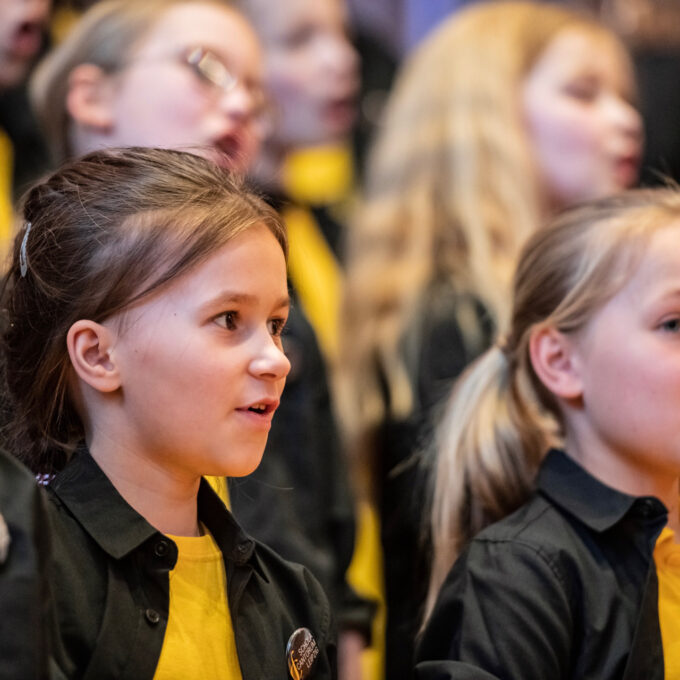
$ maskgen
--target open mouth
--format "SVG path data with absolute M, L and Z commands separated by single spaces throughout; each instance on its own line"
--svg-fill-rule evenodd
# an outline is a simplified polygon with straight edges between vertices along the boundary
M 213 146 L 216 151 L 217 163 L 221 166 L 230 169 L 240 168 L 243 164 L 243 146 L 238 136 L 229 134 L 214 141 Z
M 18 57 L 29 58 L 35 56 L 40 49 L 42 42 L 42 28 L 40 24 L 33 22 L 23 22 L 17 29 L 14 34 L 12 42 L 12 53 Z
M 638 180 L 640 165 L 640 160 L 639 156 L 633 155 L 628 155 L 630 156 L 620 157 L 615 163 L 615 173 L 618 181 L 623 187 L 627 188 L 633 185 Z
M 278 406 L 278 402 L 258 402 L 242 408 L 237 409 L 239 412 L 248 413 L 258 416 L 268 417 L 272 415 Z
M 246 410 L 262 415 L 270 413 L 274 411 L 274 406 L 266 404 L 256 404 L 250 407 Z

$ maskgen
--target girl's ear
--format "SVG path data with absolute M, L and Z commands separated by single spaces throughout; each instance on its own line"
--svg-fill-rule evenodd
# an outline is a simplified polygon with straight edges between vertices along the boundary
M 547 326 L 538 326 L 532 330 L 529 345 L 530 357 L 534 371 L 546 388 L 556 396 L 566 400 L 580 399 L 583 392 L 583 385 L 578 367 L 578 363 L 573 340 L 553 327 Z
M 78 125 L 101 132 L 109 132 L 113 125 L 112 104 L 114 94 L 109 76 L 99 67 L 92 64 L 80 64 L 71 71 L 68 78 L 68 88 L 66 98 L 66 108 L 69 114 Z
M 114 337 L 112 330 L 102 325 L 89 320 L 79 320 L 72 325 L 67 334 L 67 346 L 71 362 L 78 377 L 84 382 L 96 390 L 103 392 L 112 392 L 120 388 L 120 377 L 118 368 L 112 354 L 112 344 Z

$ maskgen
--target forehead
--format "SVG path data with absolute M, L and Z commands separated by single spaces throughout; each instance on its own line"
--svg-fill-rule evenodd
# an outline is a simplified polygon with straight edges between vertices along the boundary
M 243 293 L 248 291 L 239 290 L 242 285 L 254 286 L 263 299 L 270 295 L 287 298 L 287 281 L 285 256 L 282 247 L 270 229 L 263 223 L 259 223 L 234 236 L 170 284 L 164 293 L 165 297 L 176 297 L 188 300 L 191 293 L 207 298 L 227 290 L 233 293 Z
M 570 26 L 559 31 L 543 50 L 529 72 L 528 77 L 554 78 L 576 76 L 587 74 L 606 78 L 615 81 L 617 85 L 631 87 L 633 75 L 630 61 L 624 49 L 614 38 L 603 31 L 586 26 Z
M 622 291 L 623 295 L 634 296 L 645 294 L 662 294 L 668 289 L 680 290 L 680 219 L 676 219 L 666 226 L 655 231 L 651 236 L 637 268 Z
M 270 0 L 246 0 L 243 4 L 265 41 L 269 38 L 303 25 L 314 25 L 336 27 L 344 26 L 346 18 L 346 10 L 343 0 L 290 0 L 274 2 Z
M 593 315 L 579 332 L 579 336 L 588 343 L 600 336 L 604 342 L 610 342 L 609 335 L 618 333 L 617 342 L 621 341 L 620 332 L 622 326 L 629 327 L 641 323 L 646 324 L 654 320 L 672 303 L 674 312 L 680 298 L 680 220 L 675 220 L 666 227 L 662 227 L 651 234 L 649 240 L 642 244 L 634 242 L 629 244 L 639 257 L 630 270 L 624 268 L 620 271 L 607 272 L 611 277 L 624 276 L 624 283 L 602 306 L 596 309 Z
M 259 42 L 252 28 L 245 18 L 235 10 L 217 3 L 181 3 L 170 7 L 164 11 L 143 39 L 137 49 L 137 56 L 163 56 L 186 47 L 199 46 L 209 48 L 233 66 L 240 65 L 245 71 L 259 70 L 261 65 L 261 55 Z

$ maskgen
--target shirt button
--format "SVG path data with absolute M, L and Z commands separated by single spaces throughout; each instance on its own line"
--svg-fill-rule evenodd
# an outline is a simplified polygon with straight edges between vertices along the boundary
M 164 540 L 160 540 L 155 544 L 154 549 L 154 554 L 158 557 L 165 557 L 168 553 L 169 547 L 168 542 Z
M 649 499 L 646 499 L 642 501 L 641 513 L 644 518 L 649 518 L 654 512 L 654 505 L 653 501 Z
M 148 608 L 145 612 L 145 616 L 149 623 L 156 625 L 160 620 L 160 616 L 158 612 L 152 608 Z

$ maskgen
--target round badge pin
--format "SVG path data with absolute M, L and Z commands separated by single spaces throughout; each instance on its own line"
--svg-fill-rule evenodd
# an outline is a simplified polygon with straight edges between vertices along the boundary
M 309 674 L 319 653 L 319 648 L 310 630 L 304 627 L 296 629 L 288 640 L 286 651 L 289 671 L 293 680 L 304 680 Z
M 10 542 L 10 535 L 9 530 L 3 516 L 0 513 L 0 564 L 3 564 L 6 560 L 8 555 Z

